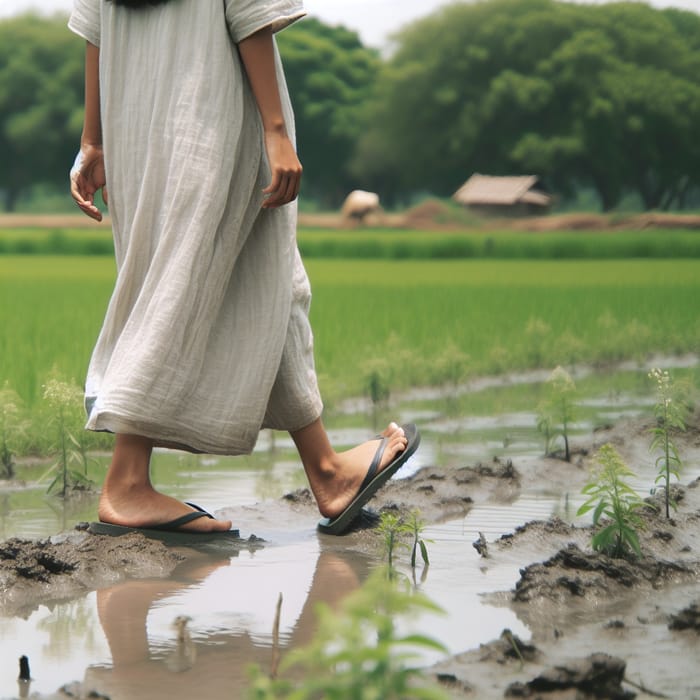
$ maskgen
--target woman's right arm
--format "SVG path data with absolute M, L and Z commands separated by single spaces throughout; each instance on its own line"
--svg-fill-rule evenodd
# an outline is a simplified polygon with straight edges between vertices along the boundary
M 103 215 L 94 203 L 94 194 L 102 188 L 103 199 L 107 204 L 107 198 L 102 141 L 100 102 L 99 67 L 99 48 L 88 42 L 86 46 L 85 71 L 85 113 L 79 153 L 70 174 L 72 196 L 82 211 L 92 218 L 101 221 Z

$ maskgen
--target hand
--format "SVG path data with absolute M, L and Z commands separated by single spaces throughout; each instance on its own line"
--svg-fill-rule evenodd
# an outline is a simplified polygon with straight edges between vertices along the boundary
M 102 221 L 102 214 L 94 202 L 94 194 L 101 189 L 103 201 L 108 204 L 103 152 L 100 146 L 82 145 L 75 162 L 70 172 L 70 190 L 73 198 L 83 212 L 90 217 L 98 221 Z
M 294 200 L 298 195 L 301 181 L 302 167 L 290 140 L 285 132 L 275 131 L 265 132 L 265 146 L 271 173 L 271 182 L 263 191 L 265 198 L 262 205 L 263 208 L 277 208 Z

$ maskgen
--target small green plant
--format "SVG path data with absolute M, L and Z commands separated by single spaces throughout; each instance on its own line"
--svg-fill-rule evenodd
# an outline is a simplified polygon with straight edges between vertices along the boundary
M 430 565 L 426 542 L 421 536 L 425 526 L 425 522 L 421 519 L 418 511 L 414 510 L 409 515 L 408 519 L 405 524 L 406 531 L 410 533 L 413 539 L 411 550 L 411 566 L 414 570 L 416 566 L 417 551 L 420 550 L 422 559 L 425 566 Z
M 388 572 L 389 576 L 393 576 L 394 572 L 393 563 L 394 551 L 397 545 L 404 544 L 401 540 L 402 535 L 406 532 L 401 519 L 398 515 L 388 512 L 383 512 L 380 517 L 380 521 L 377 529 L 384 541 Z
M 651 429 L 652 439 L 649 451 L 662 453 L 656 460 L 656 465 L 659 471 L 655 484 L 663 482 L 664 488 L 666 518 L 670 518 L 670 507 L 677 508 L 675 503 L 670 497 L 670 483 L 672 475 L 680 480 L 680 470 L 683 465 L 673 439 L 673 434 L 686 429 L 685 420 L 687 408 L 685 404 L 679 397 L 678 392 L 668 371 L 655 368 L 648 375 L 656 384 L 656 395 L 655 414 L 657 423 L 655 427 Z
M 564 457 L 566 461 L 571 461 L 571 456 L 569 438 L 569 430 L 575 414 L 574 398 L 576 391 L 575 383 L 567 371 L 558 365 L 547 380 L 547 394 L 538 407 L 537 424 L 537 429 L 545 438 L 545 456 L 552 454 L 553 444 L 557 437 L 561 437 L 564 444 Z
M 377 569 L 363 585 L 347 597 L 337 614 L 324 604 L 318 606 L 318 630 L 309 646 L 292 652 L 282 661 L 281 671 L 296 669 L 302 676 L 298 682 L 269 678 L 258 666 L 251 668 L 251 684 L 248 694 L 250 700 L 430 700 L 447 700 L 446 694 L 426 678 L 423 672 L 411 664 L 419 650 L 447 651 L 442 644 L 424 635 L 418 634 L 400 635 L 396 623 L 399 618 L 414 618 L 422 612 L 443 612 L 425 596 L 390 578 L 383 569 Z
M 446 384 L 450 390 L 452 399 L 456 399 L 459 385 L 468 375 L 470 367 L 470 358 L 468 354 L 464 353 L 458 345 L 450 338 L 443 346 L 440 351 L 433 359 L 431 363 L 431 368 L 432 376 L 436 382 Z
M 87 476 L 88 455 L 84 443 L 77 437 L 75 428 L 82 412 L 82 392 L 78 387 L 54 378 L 49 380 L 44 387 L 44 397 L 51 410 L 51 422 L 55 428 L 57 440 L 56 444 L 57 460 L 52 466 L 47 475 L 56 469 L 57 473 L 47 489 L 48 494 L 58 494 L 64 498 L 72 491 L 87 490 L 93 485 Z M 75 462 L 83 468 L 83 473 L 69 467 Z
M 397 545 L 411 550 L 410 562 L 412 570 L 416 568 L 417 554 L 419 550 L 425 567 L 429 565 L 429 559 L 426 542 L 422 537 L 425 524 L 417 510 L 413 510 L 409 514 L 407 520 L 391 512 L 381 513 L 378 531 L 383 537 L 389 575 L 394 577 L 394 553 Z M 403 538 L 412 538 L 412 543 L 408 544 Z
M 612 445 L 604 444 L 597 453 L 598 469 L 592 473 L 591 478 L 581 492 L 589 497 L 576 512 L 580 517 L 593 509 L 593 524 L 597 527 L 604 517 L 606 522 L 600 530 L 593 535 L 591 543 L 594 550 L 622 558 L 631 549 L 637 556 L 641 555 L 637 531 L 645 525 L 636 510 L 646 505 L 639 495 L 624 479 L 635 476 Z
M 15 469 L 13 441 L 20 429 L 20 400 L 18 396 L 9 386 L 7 381 L 0 392 L 0 478 L 11 479 L 15 474 Z
M 390 362 L 384 358 L 374 358 L 366 361 L 363 367 L 364 381 L 365 389 L 372 403 L 372 419 L 374 430 L 377 430 L 379 408 L 387 402 L 390 396 L 390 389 L 393 378 L 393 368 Z

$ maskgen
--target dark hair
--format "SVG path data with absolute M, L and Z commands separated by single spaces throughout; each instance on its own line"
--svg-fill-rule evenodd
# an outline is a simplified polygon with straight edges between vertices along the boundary
M 163 4 L 170 0 L 109 0 L 107 1 L 112 2 L 116 5 L 119 5 L 132 8 L 139 8 L 158 5 Z

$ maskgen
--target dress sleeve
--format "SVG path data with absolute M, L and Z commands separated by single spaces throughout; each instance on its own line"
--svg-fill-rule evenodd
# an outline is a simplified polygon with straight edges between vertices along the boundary
M 301 0 L 225 0 L 227 22 L 234 42 L 238 43 L 259 30 L 268 26 L 272 27 L 273 32 L 279 31 L 302 17 L 306 14 Z
M 101 15 L 101 0 L 74 0 L 73 9 L 68 22 L 68 27 L 75 33 L 98 47 L 100 43 Z

